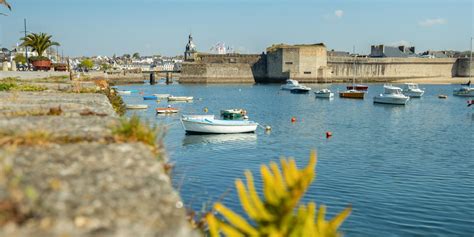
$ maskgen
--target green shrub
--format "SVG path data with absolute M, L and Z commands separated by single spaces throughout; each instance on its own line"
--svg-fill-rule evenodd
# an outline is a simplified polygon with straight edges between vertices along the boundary
M 0 84 L 0 91 L 8 91 L 15 87 L 16 85 L 15 83 L 3 82 L 1 83 Z
M 315 176 L 316 157 L 316 153 L 312 151 L 308 166 L 301 170 L 297 168 L 296 163 L 294 159 L 281 159 L 282 173 L 276 162 L 271 162 L 269 167 L 264 165 L 261 166 L 261 171 L 263 183 L 263 192 L 265 200 L 261 200 L 255 188 L 252 173 L 246 170 L 245 175 L 247 179 L 247 188 L 240 179 L 236 180 L 236 186 L 243 209 L 252 221 L 253 225 L 249 223 L 242 217 L 230 210 L 220 203 L 214 204 L 214 209 L 226 219 L 226 221 L 218 219 L 214 214 L 210 213 L 206 217 L 209 229 L 209 232 L 212 237 L 218 237 L 221 233 L 227 236 L 295 236 L 325 237 L 342 236 L 338 231 L 338 228 L 351 212 L 351 207 L 346 208 L 345 210 L 329 221 L 325 220 L 325 207 L 323 204 L 318 210 L 315 203 L 311 202 L 307 205 L 301 205 L 297 208 L 298 203 L 312 182 Z

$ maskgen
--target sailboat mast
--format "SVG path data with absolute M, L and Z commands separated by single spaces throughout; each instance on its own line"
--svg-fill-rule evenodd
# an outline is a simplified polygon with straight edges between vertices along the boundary
M 471 74 L 472 68 L 472 52 L 473 50 L 472 45 L 473 37 L 471 37 L 470 40 L 470 55 L 469 66 L 468 70 L 469 74 L 469 78 L 471 81 L 472 72 Z
M 355 73 L 356 75 L 355 68 L 355 63 L 356 59 L 355 50 L 355 45 L 353 45 L 353 52 L 354 56 L 353 65 L 353 87 L 355 84 Z M 354 88 L 355 90 L 355 87 Z

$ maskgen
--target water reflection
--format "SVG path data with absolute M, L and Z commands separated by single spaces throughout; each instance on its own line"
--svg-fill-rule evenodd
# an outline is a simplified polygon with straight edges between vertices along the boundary
M 240 145 L 245 144 L 256 144 L 257 139 L 257 135 L 254 133 L 249 133 L 245 134 L 221 134 L 213 135 L 215 134 L 199 135 L 186 135 L 183 140 L 183 146 L 198 144 L 208 144 L 231 143 L 239 143 Z

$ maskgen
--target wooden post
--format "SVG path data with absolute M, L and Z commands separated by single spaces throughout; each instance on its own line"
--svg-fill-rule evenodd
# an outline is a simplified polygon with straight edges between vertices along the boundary
M 71 71 L 69 56 L 67 59 L 67 63 L 68 67 L 67 65 L 69 73 L 69 78 L 71 82 L 73 80 L 72 69 Z
M 150 72 L 150 85 L 152 85 L 156 84 L 155 76 L 154 72 Z

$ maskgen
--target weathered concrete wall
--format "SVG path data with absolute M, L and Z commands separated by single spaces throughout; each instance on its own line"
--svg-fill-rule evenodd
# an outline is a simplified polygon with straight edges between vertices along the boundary
M 474 62 L 471 62 L 470 64 L 470 59 L 468 58 L 459 58 L 456 62 L 455 64 L 456 76 L 461 77 L 465 77 L 474 76 Z
M 313 80 L 318 79 L 318 70 L 322 69 L 319 73 L 324 74 L 322 68 L 327 66 L 327 51 L 325 46 L 306 46 L 299 49 L 300 56 L 299 65 L 299 70 L 298 74 L 294 75 L 294 78 L 298 78 L 302 80 Z
M 262 77 L 262 75 L 254 75 L 254 71 L 256 70 L 256 73 L 264 73 L 265 70 L 262 70 L 262 68 L 257 66 L 254 70 L 251 64 L 245 63 L 187 63 L 183 65 L 182 73 L 180 79 L 180 83 L 255 83 L 255 77 Z
M 253 64 L 257 62 L 262 58 L 262 54 L 214 54 L 198 53 L 196 56 L 196 62 L 207 63 L 244 63 Z
M 456 76 L 456 69 L 454 66 L 456 59 L 450 58 L 438 58 L 434 59 L 418 58 L 356 58 L 355 67 L 354 64 L 354 58 L 342 57 L 328 57 L 328 66 L 332 69 L 331 80 L 339 81 L 342 80 L 347 81 L 352 79 L 355 74 L 358 79 L 364 79 L 368 81 L 388 81 L 396 79 L 411 78 L 449 77 Z
M 327 54 L 326 47 L 322 44 L 316 44 L 314 45 L 279 45 L 270 47 L 267 51 L 267 81 L 274 82 L 282 82 L 289 78 L 305 81 L 317 82 L 318 76 L 326 75 L 324 68 L 327 64 Z
M 276 80 L 280 80 L 283 81 L 290 76 L 288 73 L 283 73 L 284 71 L 283 65 L 284 63 L 283 55 L 283 51 L 280 49 L 271 52 L 267 52 L 267 76 L 268 78 L 272 78 Z

